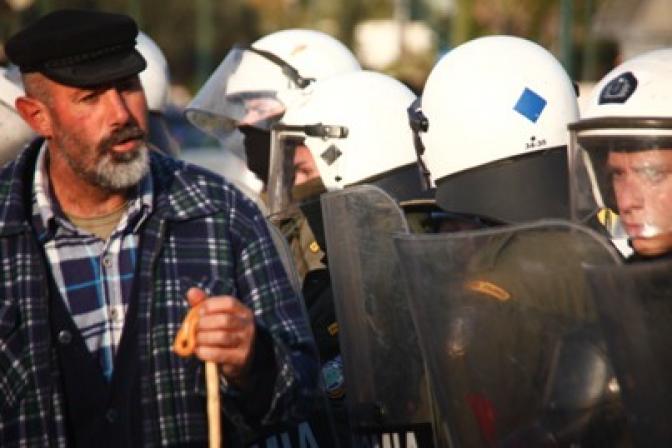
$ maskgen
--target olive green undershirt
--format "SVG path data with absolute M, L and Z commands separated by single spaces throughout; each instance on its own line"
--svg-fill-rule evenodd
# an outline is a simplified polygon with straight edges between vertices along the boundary
M 127 201 L 117 209 L 107 214 L 90 218 L 85 218 L 66 213 L 66 215 L 71 222 L 77 227 L 83 229 L 92 234 L 96 235 L 104 241 L 106 241 L 113 231 L 114 231 L 128 207 L 128 201 Z

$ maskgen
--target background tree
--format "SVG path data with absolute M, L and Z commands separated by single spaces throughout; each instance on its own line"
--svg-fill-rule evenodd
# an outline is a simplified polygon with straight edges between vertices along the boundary
M 89 8 L 129 13 L 135 17 L 142 29 L 155 40 L 167 55 L 174 82 L 186 85 L 193 93 L 236 42 L 249 43 L 263 35 L 283 28 L 298 27 L 317 29 L 333 35 L 353 49 L 355 27 L 363 21 L 371 19 L 392 19 L 402 6 L 409 20 L 419 20 L 429 25 L 437 35 L 438 45 L 430 53 L 421 55 L 403 55 L 387 69 L 394 75 L 412 72 L 414 79 L 422 80 L 437 58 L 452 47 L 475 37 L 490 34 L 510 34 L 529 38 L 547 48 L 563 60 L 575 78 L 599 76 L 613 59 L 614 47 L 607 42 L 596 41 L 590 30 L 595 12 L 611 0 L 310 0 L 8 0 L 0 0 L 0 43 L 22 26 L 50 9 L 66 7 Z M 638 4 L 648 0 L 631 0 Z

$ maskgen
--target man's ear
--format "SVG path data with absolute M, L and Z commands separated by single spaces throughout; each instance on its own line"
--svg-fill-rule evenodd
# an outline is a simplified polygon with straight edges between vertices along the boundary
M 38 134 L 46 138 L 50 138 L 52 134 L 52 129 L 49 111 L 44 103 L 37 99 L 25 96 L 16 98 L 15 106 L 20 115 L 33 130 Z

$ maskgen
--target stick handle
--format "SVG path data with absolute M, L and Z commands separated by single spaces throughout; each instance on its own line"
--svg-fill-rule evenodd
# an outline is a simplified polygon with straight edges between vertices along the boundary
M 208 430 L 209 430 L 209 448 L 221 448 L 221 431 L 220 404 L 219 381 L 219 374 L 217 366 L 214 362 L 205 362 L 207 402 Z

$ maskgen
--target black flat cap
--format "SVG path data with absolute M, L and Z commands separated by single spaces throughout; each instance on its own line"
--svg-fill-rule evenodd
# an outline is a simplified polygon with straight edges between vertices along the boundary
M 38 72 L 59 83 L 77 87 L 88 87 L 127 77 L 138 73 L 145 69 L 146 61 L 135 48 L 138 29 L 133 19 L 125 15 L 85 10 L 63 9 L 47 14 L 14 35 L 6 42 L 5 51 L 10 61 L 17 65 L 23 73 Z

